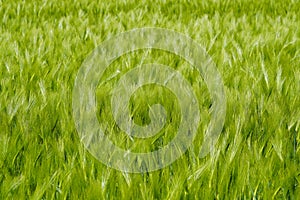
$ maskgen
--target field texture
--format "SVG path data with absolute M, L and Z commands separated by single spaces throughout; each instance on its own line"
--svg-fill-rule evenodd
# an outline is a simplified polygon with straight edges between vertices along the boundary
M 37 1 L 0 1 L 0 199 L 221 199 L 300 199 L 300 11 L 300 1 L 292 0 L 239 0 L 177 1 L 173 0 L 153 1 L 138 0 L 113 2 L 108 0 L 98 1 L 45 0 Z M 199 157 L 205 131 L 211 118 L 211 97 L 203 78 L 191 65 L 181 58 L 168 52 L 152 49 L 140 50 L 128 53 L 115 60 L 101 78 L 95 92 L 97 99 L 97 116 L 100 121 L 105 122 L 106 134 L 115 145 L 134 152 L 147 152 L 159 149 L 168 144 L 176 134 L 181 119 L 179 102 L 173 92 L 156 84 L 146 85 L 137 90 L 130 99 L 130 110 L 135 123 L 143 126 L 151 122 L 148 112 L 151 105 L 158 103 L 164 106 L 167 114 L 166 125 L 158 134 L 150 138 L 134 140 L 118 128 L 111 111 L 111 91 L 124 74 L 139 64 L 158 63 L 170 66 L 184 77 L 192 87 L 198 100 L 200 111 L 200 121 L 196 136 L 192 144 L 182 156 L 170 165 L 153 172 L 130 173 L 110 168 L 95 158 L 83 145 L 76 129 L 72 112 L 72 97 L 75 79 L 83 62 L 93 50 L 104 41 L 122 32 L 142 27 L 157 27 L 169 29 L 185 34 L 202 46 L 214 61 L 223 81 L 227 102 L 226 119 L 222 131 L 213 151 L 205 157 Z

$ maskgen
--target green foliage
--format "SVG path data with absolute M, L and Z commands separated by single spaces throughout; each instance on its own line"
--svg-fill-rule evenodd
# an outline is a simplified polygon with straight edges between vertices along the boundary
M 0 199 L 200 199 L 300 199 L 300 58 L 299 1 L 271 0 L 256 1 L 250 0 L 169 1 L 97 1 L 46 0 L 42 1 L 0 1 L 0 185 Z M 198 157 L 203 135 L 210 118 L 209 112 L 210 98 L 204 82 L 199 74 L 178 57 L 157 50 L 133 52 L 115 61 L 105 75 L 96 92 L 100 119 L 108 122 L 110 138 L 121 147 L 141 151 L 152 150 L 166 144 L 173 138 L 180 119 L 178 103 L 170 91 L 151 85 L 141 88 L 131 99 L 131 108 L 134 118 L 139 125 L 149 123 L 147 106 L 161 101 L 168 113 L 168 126 L 154 138 L 134 144 L 116 126 L 110 112 L 110 92 L 117 80 L 127 71 L 142 62 L 147 63 L 154 62 L 168 65 L 182 73 L 192 86 L 199 100 L 201 119 L 197 135 L 192 147 L 179 159 L 171 165 L 156 172 L 140 174 L 129 174 L 108 168 L 90 155 L 80 142 L 72 117 L 72 90 L 77 72 L 82 62 L 91 51 L 104 40 L 120 32 L 139 27 L 157 27 L 168 28 L 189 35 L 206 49 L 215 62 L 223 78 L 227 100 L 227 112 L 225 125 L 214 153 L 202 159 Z M 115 69 L 121 70 L 119 74 L 114 75 Z

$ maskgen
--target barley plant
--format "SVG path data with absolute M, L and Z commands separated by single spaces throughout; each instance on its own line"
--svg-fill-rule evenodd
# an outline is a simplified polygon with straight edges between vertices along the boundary
M 169 0 L 158 1 L 134 0 L 130 1 L 88 0 L 44 0 L 38 1 L 22 0 L 10 1 L 0 0 L 0 199 L 223 199 L 300 199 L 300 11 L 300 1 L 294 0 L 223 0 L 185 0 L 181 1 Z M 157 134 L 147 138 L 129 137 L 118 125 L 114 119 L 111 102 L 113 90 L 124 75 L 135 67 L 150 63 L 156 63 L 169 66 L 183 76 L 193 90 L 198 102 L 200 118 L 195 137 L 188 149 L 171 164 L 155 171 L 141 170 L 141 173 L 132 173 L 112 168 L 98 160 L 82 143 L 73 117 L 72 98 L 75 80 L 81 65 L 94 49 L 104 41 L 122 32 L 145 27 L 155 27 L 173 30 L 189 37 L 202 46 L 213 61 L 222 78 L 226 99 L 226 116 L 224 125 L 213 150 L 207 156 L 200 156 L 205 132 L 212 117 L 211 108 L 213 102 L 204 77 L 180 56 L 157 49 L 142 49 L 127 53 L 114 60 L 101 77 L 95 91 L 97 107 L 96 115 L 107 137 L 118 147 L 139 153 L 155 151 L 167 145 L 175 137 L 182 118 L 179 101 L 171 90 L 156 84 L 145 85 L 134 92 L 129 101 L 131 119 L 141 127 L 151 123 L 150 106 L 159 103 L 164 107 L 166 115 L 165 125 Z

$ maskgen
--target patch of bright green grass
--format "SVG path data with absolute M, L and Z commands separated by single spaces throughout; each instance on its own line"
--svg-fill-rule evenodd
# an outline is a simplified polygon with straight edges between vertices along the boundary
M 43 1 L 0 1 L 0 182 L 0 199 L 160 199 L 251 199 L 298 199 L 300 195 L 300 32 L 299 1 L 270 0 L 206 1 L 97 1 L 45 0 Z M 168 142 L 173 136 L 178 118 L 176 102 L 170 92 L 151 86 L 141 88 L 131 99 L 131 107 L 137 123 L 148 123 L 146 106 L 157 101 L 162 103 L 168 112 L 168 120 L 176 125 L 167 126 L 165 132 L 149 141 L 141 141 L 137 144 L 125 143 L 128 139 L 114 136 L 119 131 L 109 116 L 109 99 L 103 97 L 113 86 L 120 76 L 140 62 L 144 55 L 145 62 L 156 62 L 168 65 L 182 73 L 193 87 L 199 100 L 201 120 L 198 133 L 192 147 L 179 159 L 171 165 L 157 172 L 138 174 L 129 174 L 108 168 L 90 155 L 80 142 L 72 118 L 72 90 L 77 72 L 82 62 L 91 51 L 104 40 L 120 32 L 136 28 L 149 26 L 168 28 L 189 35 L 206 49 L 215 62 L 223 78 L 227 100 L 227 112 L 225 125 L 213 154 L 202 159 L 198 157 L 204 131 L 209 120 L 209 111 L 210 99 L 205 84 L 199 75 L 174 55 L 154 51 L 147 52 L 143 51 L 125 55 L 115 62 L 106 73 L 106 78 L 112 76 L 115 68 L 119 67 L 121 73 L 108 81 L 96 91 L 99 110 L 98 118 L 107 120 L 110 127 L 112 140 L 121 146 L 131 145 L 138 151 L 158 148 Z M 153 89 L 154 94 L 150 99 L 148 91 Z

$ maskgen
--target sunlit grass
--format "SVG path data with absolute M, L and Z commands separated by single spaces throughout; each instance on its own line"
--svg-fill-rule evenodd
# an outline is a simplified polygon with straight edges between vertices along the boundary
M 245 199 L 298 199 L 300 195 L 300 50 L 299 12 L 300 3 L 296 1 L 241 1 L 184 1 L 180 3 L 176 1 L 121 1 L 117 3 L 109 1 L 74 1 L 66 0 L 58 1 L 0 1 L 0 185 L 0 199 L 154 199 Z M 174 56 L 159 52 L 138 52 L 120 58 L 107 72 L 106 78 L 110 78 L 115 68 L 120 67 L 120 74 L 111 79 L 96 91 L 99 110 L 99 119 L 104 119 L 109 110 L 107 106 L 111 101 L 104 96 L 111 89 L 120 76 L 133 67 L 145 56 L 145 62 L 156 62 L 169 65 L 183 74 L 192 85 L 202 107 L 199 131 L 191 148 L 179 159 L 171 165 L 156 172 L 140 174 L 129 174 L 108 168 L 90 155 L 80 142 L 72 117 L 72 90 L 77 72 L 87 55 L 104 40 L 120 32 L 139 27 L 151 27 L 153 26 L 171 29 L 188 35 L 204 47 L 213 59 L 222 76 L 226 92 L 227 104 L 226 122 L 214 153 L 202 159 L 198 157 L 204 131 L 209 120 L 210 99 L 204 83 L 200 76 L 187 65 Z M 145 106 L 148 102 L 143 97 L 148 89 L 157 92 L 150 101 L 158 100 L 163 102 L 170 118 L 176 119 L 176 100 L 171 100 L 172 94 L 157 88 L 141 88 L 132 98 L 132 108 L 137 114 L 137 123 L 148 123 Z M 134 146 L 136 151 L 159 147 L 174 136 L 173 126 L 169 126 L 163 139 L 143 142 Z M 111 137 L 116 143 L 123 141 L 114 135 L 118 130 L 111 118 L 106 117 L 112 130 Z

